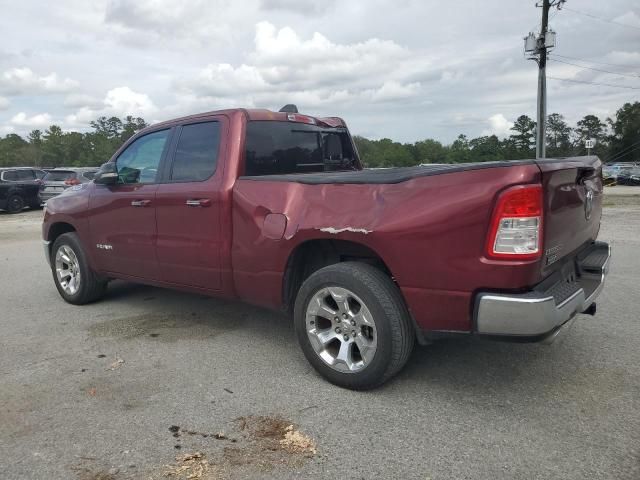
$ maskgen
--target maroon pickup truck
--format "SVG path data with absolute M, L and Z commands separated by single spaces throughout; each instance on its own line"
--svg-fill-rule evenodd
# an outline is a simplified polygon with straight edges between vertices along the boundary
M 103 165 L 92 183 L 75 186 L 47 202 L 42 233 L 55 284 L 64 301 L 82 305 L 101 298 L 110 279 L 116 278 L 232 299 L 291 313 L 302 351 L 313 366 L 331 382 L 352 389 L 367 389 L 381 384 L 402 369 L 416 341 L 425 345 L 442 334 L 463 333 L 527 341 L 551 340 L 579 313 L 595 314 L 595 300 L 602 288 L 610 256 L 609 245 L 598 241 L 603 195 L 600 159 L 596 157 L 437 165 L 371 170 L 363 169 L 351 136 L 341 118 L 318 118 L 300 114 L 291 106 L 280 112 L 238 109 L 210 112 L 157 124 L 136 134 Z

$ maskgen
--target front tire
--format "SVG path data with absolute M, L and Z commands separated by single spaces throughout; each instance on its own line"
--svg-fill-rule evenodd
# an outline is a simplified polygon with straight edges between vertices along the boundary
M 358 262 L 345 262 L 325 267 L 315 272 L 302 285 L 295 301 L 294 318 L 297 337 L 305 356 L 315 369 L 330 382 L 345 388 L 360 390 L 375 388 L 388 380 L 400 371 L 407 361 L 415 343 L 415 334 L 406 306 L 398 288 L 388 276 L 373 266 Z
M 104 295 L 108 282 L 91 270 L 77 234 L 73 233 L 66 233 L 58 237 L 53 244 L 51 255 L 51 265 L 54 282 L 59 293 L 66 302 L 76 305 L 82 305 L 99 299 Z

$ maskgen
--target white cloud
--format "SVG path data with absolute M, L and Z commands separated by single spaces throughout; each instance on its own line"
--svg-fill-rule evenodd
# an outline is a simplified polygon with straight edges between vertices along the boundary
M 15 126 L 19 127 L 36 128 L 47 127 L 52 124 L 52 118 L 50 114 L 46 113 L 36 114 L 30 117 L 24 112 L 19 112 L 11 118 L 10 122 Z
M 508 136 L 512 133 L 509 129 L 513 126 L 513 122 L 508 121 L 502 113 L 498 113 L 489 117 L 488 120 L 489 128 L 482 131 L 483 135 L 495 135 L 502 138 Z
M 272 10 L 296 13 L 302 15 L 307 15 L 312 14 L 316 15 L 326 13 L 331 9 L 335 3 L 335 0 L 324 0 L 321 2 L 305 2 L 298 0 L 261 0 L 260 4 L 260 8 L 267 11 Z
M 387 81 L 379 88 L 372 93 L 372 101 L 394 101 L 414 97 L 418 92 L 420 88 L 420 83 L 416 82 L 404 85 L 396 81 Z
M 8 99 L 0 96 L 0 111 L 5 110 L 9 107 L 10 103 Z
M 103 101 L 99 104 L 93 100 L 91 104 L 80 107 L 76 112 L 65 117 L 65 125 L 75 128 L 80 128 L 85 127 L 93 120 L 101 116 L 113 116 L 124 117 L 128 115 L 144 117 L 148 119 L 158 111 L 158 109 L 147 94 L 139 93 L 126 86 L 111 89 L 106 94 Z
M 640 16 L 633 11 L 629 11 L 613 19 L 613 21 L 626 25 L 638 28 L 640 28 Z
M 87 107 L 96 109 L 101 107 L 103 103 L 102 100 L 91 95 L 79 93 L 77 94 L 70 94 L 65 97 L 63 104 L 65 107 L 72 108 L 76 108 Z
M 128 87 L 124 86 L 115 88 L 108 91 L 104 100 L 105 110 L 116 115 L 124 116 L 128 115 L 143 116 L 153 114 L 157 109 L 147 94 L 139 93 L 135 92 Z
M 410 58 L 410 52 L 405 48 L 393 42 L 374 38 L 352 44 L 336 44 L 318 32 L 313 33 L 309 39 L 302 39 L 290 26 L 279 29 L 267 22 L 260 22 L 255 26 L 254 49 L 246 56 L 248 61 L 237 66 L 227 63 L 210 64 L 198 72 L 194 77 L 182 79 L 176 83 L 182 92 L 195 96 L 241 100 L 241 105 L 253 105 L 272 106 L 299 100 L 306 107 L 334 105 L 363 101 L 376 103 L 407 99 L 416 96 L 420 90 L 420 82 L 405 80 L 406 73 L 413 70 L 402 68 Z M 424 65 L 429 63 L 415 58 L 410 61 Z
M 60 79 L 56 73 L 51 73 L 40 77 L 29 68 L 25 67 L 23 68 L 15 68 L 5 71 L 0 76 L 0 92 L 10 95 L 27 94 L 60 93 L 68 92 L 78 87 L 78 82 L 68 78 Z

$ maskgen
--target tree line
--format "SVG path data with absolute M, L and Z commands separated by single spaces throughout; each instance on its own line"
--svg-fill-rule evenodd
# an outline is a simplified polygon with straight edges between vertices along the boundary
M 0 167 L 7 166 L 35 166 L 52 168 L 62 166 L 98 166 L 106 162 L 121 145 L 136 132 L 147 126 L 146 121 L 139 117 L 128 116 L 123 120 L 117 117 L 102 117 L 89 123 L 93 130 L 89 132 L 63 131 L 59 125 L 52 125 L 44 131 L 37 129 L 33 130 L 24 138 L 16 134 L 9 134 L 0 139 Z
M 387 138 L 372 140 L 358 136 L 354 137 L 359 152 L 366 165 L 370 167 L 409 166 L 425 163 L 450 163 L 513 160 L 535 158 L 535 146 L 536 122 L 527 115 L 520 115 L 511 128 L 512 134 L 503 140 L 494 135 L 482 136 L 471 139 L 461 133 L 451 145 L 445 145 L 431 138 L 413 143 L 398 143 Z M 597 155 L 604 161 L 640 162 L 640 102 L 625 104 L 617 110 L 615 116 L 604 121 L 594 114 L 586 115 L 572 127 L 561 114 L 555 113 L 548 115 L 546 127 L 546 157 L 561 157 L 586 155 L 585 140 L 590 139 L 596 140 L 596 146 L 590 153 Z
M 70 166 L 97 166 L 108 160 L 117 149 L 132 135 L 148 125 L 143 118 L 128 116 L 124 119 L 101 117 L 89 123 L 93 131 L 83 133 L 71 131 L 65 132 L 56 124 L 43 131 L 37 129 L 32 131 L 24 138 L 16 134 L 9 134 L 0 139 L 0 166 L 38 166 L 47 167 Z M 536 122 L 526 115 L 520 115 L 511 129 L 512 135 L 500 140 L 496 135 L 482 136 L 471 139 L 462 134 L 448 146 L 436 140 L 427 139 L 411 143 L 399 143 L 387 138 L 372 140 L 359 136 L 353 137 L 365 166 L 373 167 L 410 166 L 425 163 L 449 163 L 515 160 L 535 157 L 535 140 Z M 592 152 L 605 161 L 640 161 L 640 102 L 625 103 L 612 118 L 608 118 L 604 121 L 595 115 L 587 115 L 571 127 L 560 113 L 552 113 L 547 117 L 547 157 L 560 157 L 586 154 L 585 139 L 595 139 L 596 145 Z

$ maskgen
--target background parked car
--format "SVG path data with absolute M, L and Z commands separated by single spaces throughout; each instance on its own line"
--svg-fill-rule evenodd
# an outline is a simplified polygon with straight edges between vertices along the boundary
M 81 168 L 64 168 L 60 167 L 48 171 L 42 181 L 39 194 L 40 204 L 44 203 L 48 200 L 60 194 L 66 189 L 74 185 L 90 182 L 93 178 L 98 169 L 97 167 Z
M 12 167 L 10 168 L 0 168 L 0 209 L 8 211 L 10 213 L 18 213 L 28 206 L 34 208 L 38 208 L 40 204 L 38 196 L 41 179 L 45 173 L 43 170 L 27 167 Z
M 621 170 L 618 174 L 617 179 L 617 184 L 619 185 L 640 186 L 640 167 L 636 166 L 632 166 L 632 167 Z

